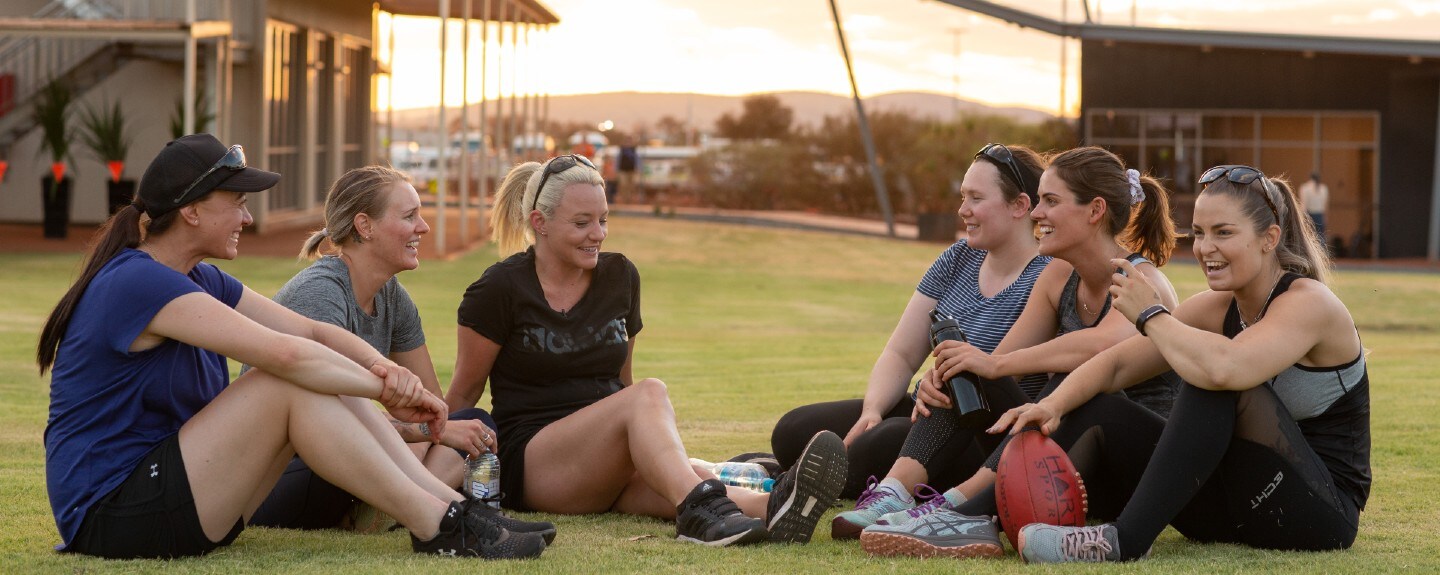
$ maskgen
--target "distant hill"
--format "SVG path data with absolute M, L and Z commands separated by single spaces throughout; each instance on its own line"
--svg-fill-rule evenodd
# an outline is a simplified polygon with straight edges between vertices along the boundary
M 550 118 L 554 120 L 593 123 L 610 120 L 622 127 L 642 123 L 653 126 L 661 117 L 668 115 L 683 121 L 689 116 L 694 125 L 702 130 L 712 129 L 717 119 L 725 113 L 739 114 L 744 96 L 727 96 L 673 93 L 615 92 L 580 95 L 551 96 L 549 100 Z M 995 115 L 1009 117 L 1024 123 L 1037 123 L 1053 118 L 1052 114 L 1038 110 L 1018 107 L 996 107 L 939 94 L 918 92 L 896 92 L 865 98 L 866 110 L 905 110 L 917 116 L 949 119 L 957 108 L 961 114 Z M 826 116 L 853 115 L 853 101 L 847 96 L 815 92 L 774 92 L 786 106 L 794 110 L 796 124 L 816 125 Z M 428 129 L 435 124 L 436 108 L 395 110 L 395 124 L 398 129 Z M 478 106 L 470 105 L 471 126 L 478 118 Z M 450 119 L 458 118 L 458 109 L 453 108 L 446 113 Z

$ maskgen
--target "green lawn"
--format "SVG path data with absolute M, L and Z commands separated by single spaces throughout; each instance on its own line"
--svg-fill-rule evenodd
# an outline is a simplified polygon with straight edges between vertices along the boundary
M 744 451 L 767 450 L 770 427 L 789 408 L 808 402 L 860 396 L 870 368 L 916 283 L 942 246 L 861 237 L 622 217 L 613 219 L 607 249 L 626 253 L 642 270 L 646 326 L 638 339 L 635 375 L 666 380 L 692 457 L 716 460 Z M 745 573 L 785 571 L 831 573 L 1059 571 L 1082 572 L 1101 568 L 1023 566 L 1013 555 L 1001 561 L 901 560 L 869 558 L 855 543 L 830 542 L 826 520 L 809 546 L 772 546 L 717 550 L 676 543 L 670 523 L 626 516 L 543 517 L 560 525 L 559 539 L 539 561 L 485 563 L 412 556 L 404 532 L 375 535 L 250 529 L 232 546 L 204 558 L 174 561 L 107 561 L 55 554 L 50 548 L 59 542 L 44 490 L 42 437 L 47 411 L 47 380 L 36 376 L 33 348 L 42 322 L 77 270 L 78 256 L 0 256 L 0 451 L 0 573 L 33 572 L 403 572 L 570 573 L 574 572 Z M 1167 530 L 1148 561 L 1102 569 L 1123 572 L 1309 571 L 1313 572 L 1440 571 L 1440 544 L 1430 538 L 1440 527 L 1436 504 L 1427 502 L 1440 478 L 1440 435 L 1436 429 L 1440 370 L 1433 358 L 1440 346 L 1440 283 L 1434 275 L 1341 272 L 1337 288 L 1355 314 L 1371 357 L 1375 485 L 1355 549 L 1336 553 L 1280 553 L 1223 545 L 1196 545 Z M 454 315 L 462 290 L 496 258 L 492 247 L 451 262 L 428 262 L 401 277 L 421 308 L 442 382 L 448 381 L 455 351 Z M 271 294 L 301 266 L 287 259 L 242 258 L 220 265 L 262 293 Z M 1179 263 L 1167 270 L 1183 298 L 1204 286 L 1194 264 Z

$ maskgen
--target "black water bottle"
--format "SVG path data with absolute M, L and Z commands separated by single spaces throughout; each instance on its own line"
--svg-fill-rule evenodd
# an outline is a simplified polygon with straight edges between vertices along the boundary
M 990 425 L 993 420 L 989 406 L 981 389 L 979 379 L 973 372 L 962 372 L 945 382 L 961 427 L 969 429 L 978 429 Z M 937 310 L 931 312 L 932 325 L 930 329 L 932 348 L 944 341 L 952 341 L 967 342 L 966 337 L 957 320 L 947 317 L 941 317 Z

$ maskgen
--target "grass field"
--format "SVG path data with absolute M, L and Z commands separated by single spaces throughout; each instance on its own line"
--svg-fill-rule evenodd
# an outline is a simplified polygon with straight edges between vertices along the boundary
M 48 379 L 37 377 L 33 349 L 42 322 L 78 268 L 79 256 L 0 256 L 0 573 L 42 572 L 391 573 L 610 573 L 753 573 L 1092 572 L 1311 572 L 1440 571 L 1440 507 L 1432 502 L 1440 476 L 1440 435 L 1437 431 L 1440 365 L 1440 278 L 1430 275 L 1342 272 L 1336 287 L 1353 312 L 1371 356 L 1374 485 L 1355 548 L 1337 553 L 1292 553 L 1189 543 L 1171 529 L 1162 536 L 1149 561 L 1115 566 L 1023 566 L 1012 554 L 1003 560 L 896 560 L 870 558 L 854 543 L 829 541 L 827 519 L 810 545 L 712 549 L 674 542 L 671 523 L 627 516 L 543 517 L 559 524 L 559 538 L 539 561 L 480 563 L 413 556 L 404 532 L 372 535 L 249 529 L 233 545 L 204 558 L 172 561 L 108 561 L 57 554 L 51 549 L 59 540 L 45 495 L 42 438 L 47 414 Z M 666 380 L 690 455 L 716 461 L 743 451 L 768 450 L 769 429 L 782 413 L 802 403 L 860 396 L 870 367 L 920 276 L 943 247 L 902 241 L 625 217 L 613 219 L 606 249 L 627 253 L 642 273 L 645 328 L 638 338 L 634 374 Z M 454 315 L 463 289 L 496 258 L 491 247 L 451 262 L 424 262 L 421 269 L 400 276 L 419 304 L 442 382 L 448 382 L 455 351 Z M 243 257 L 219 265 L 262 293 L 271 294 L 301 266 L 287 259 Z M 1166 269 L 1183 298 L 1204 287 L 1195 264 L 1178 263 Z

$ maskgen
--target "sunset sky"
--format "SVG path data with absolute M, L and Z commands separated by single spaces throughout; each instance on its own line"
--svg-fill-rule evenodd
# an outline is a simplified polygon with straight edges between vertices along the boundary
M 732 95 L 774 91 L 802 90 L 849 94 L 849 88 L 827 0 L 540 0 L 562 19 L 547 33 L 531 35 L 540 48 L 532 64 L 518 68 L 523 83 L 533 82 L 539 89 L 556 95 L 622 91 L 679 92 Z M 998 105 L 1019 105 L 1054 112 L 1060 104 L 1060 41 L 1052 36 L 1015 27 L 932 0 L 838 0 L 862 95 L 901 91 L 930 91 Z M 1130 24 L 1133 10 L 1138 25 L 1266 32 L 1367 36 L 1440 40 L 1440 0 L 1090 0 L 1092 14 L 1105 24 Z M 434 106 L 438 99 L 438 18 L 397 18 L 396 27 L 395 105 L 400 108 Z M 447 90 L 447 104 L 459 104 L 459 24 L 452 26 L 450 67 L 453 80 Z M 1006 4 L 1060 18 L 1064 0 L 1002 0 Z M 479 99 L 479 29 L 472 38 L 471 101 Z M 1068 20 L 1081 21 L 1080 0 L 1068 0 Z M 1078 44 L 1069 49 L 1073 87 Z M 495 97 L 494 49 L 489 94 Z M 1072 87 L 1066 101 L 1072 110 L 1077 101 Z

